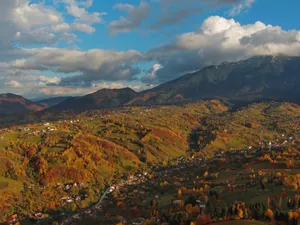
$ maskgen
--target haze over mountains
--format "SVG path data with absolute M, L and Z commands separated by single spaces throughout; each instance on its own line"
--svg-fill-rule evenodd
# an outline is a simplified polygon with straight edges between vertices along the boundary
M 0 94 L 0 114 L 8 114 L 23 113 L 31 111 L 40 111 L 44 109 L 58 104 L 66 100 L 72 98 L 70 97 L 58 97 L 40 100 L 38 101 L 32 101 L 25 98 L 19 95 L 14 94 L 10 93 L 6 93 L 4 94 Z
M 31 111 L 39 111 L 45 109 L 50 111 L 63 110 L 84 110 L 108 108 L 133 105 L 147 105 L 172 104 L 195 100 L 220 98 L 235 102 L 245 102 L 249 103 L 261 100 L 271 100 L 300 102 L 300 57 L 274 56 L 258 56 L 242 61 L 230 63 L 223 63 L 218 66 L 209 66 L 197 72 L 185 75 L 175 80 L 167 82 L 152 89 L 138 93 L 129 88 L 119 89 L 103 89 L 91 94 L 81 97 L 66 98 L 62 97 L 34 103 L 19 96 L 9 95 L 5 95 L 0 98 L 1 114 Z
M 57 97 L 45 99 L 40 100 L 35 102 L 36 103 L 43 106 L 43 107 L 47 108 L 58 104 L 68 99 L 73 98 L 71 97 L 67 97 L 61 96 L 63 97 Z

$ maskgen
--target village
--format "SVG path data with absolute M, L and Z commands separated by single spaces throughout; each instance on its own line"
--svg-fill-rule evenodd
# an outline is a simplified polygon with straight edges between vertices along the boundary
M 108 219 L 100 221 L 105 224 L 185 224 L 191 223 L 200 224 L 215 223 L 222 220 L 244 220 L 245 224 L 253 219 L 269 224 L 272 219 L 284 222 L 293 221 L 291 224 L 298 222 L 299 192 L 298 188 L 300 167 L 295 165 L 277 162 L 268 158 L 270 151 L 266 150 L 247 150 L 226 154 L 218 153 L 215 158 L 207 161 L 201 158 L 195 158 L 190 162 L 185 162 L 182 158 L 178 160 L 178 167 L 172 168 L 165 168 L 151 174 L 150 178 L 145 183 L 128 185 L 122 189 L 116 189 L 109 201 L 108 206 L 102 215 Z M 293 158 L 300 153 L 294 149 L 287 157 Z M 277 149 L 275 157 L 280 159 L 279 155 L 285 154 L 281 149 Z M 170 223 L 170 216 L 173 217 L 174 222 Z
M 106 190 L 97 204 L 65 219 L 61 224 L 79 224 L 87 221 L 102 222 L 99 224 L 165 224 L 170 220 L 170 216 L 174 217 L 174 224 L 187 224 L 186 220 L 198 225 L 227 220 L 243 220 L 246 224 L 253 219 L 265 222 L 267 225 L 271 220 L 286 221 L 292 220 L 294 225 L 298 221 L 297 210 L 299 206 L 298 197 L 298 191 L 300 166 L 270 159 L 270 153 L 276 158 L 284 154 L 286 158 L 297 160 L 293 156 L 299 157 L 299 152 L 294 149 L 287 154 L 280 148 L 272 151 L 268 148 L 255 150 L 250 149 L 227 153 L 221 152 L 216 154 L 214 158 L 207 160 L 200 157 L 193 157 L 189 159 L 181 156 L 173 162 L 176 166 L 171 167 L 164 165 L 150 172 L 138 173 L 129 175 L 127 180 L 118 180 Z M 296 184 L 289 180 L 295 173 Z M 241 164 L 241 168 L 236 166 Z M 293 216 L 289 215 L 291 211 Z
M 250 148 L 243 150 L 228 152 L 219 152 L 211 159 L 207 160 L 201 157 L 180 157 L 173 160 L 171 167 L 165 164 L 146 172 L 138 171 L 134 174 L 129 174 L 126 179 L 117 179 L 102 193 L 99 201 L 90 207 L 69 215 L 63 214 L 59 215 L 60 219 L 56 224 L 86 224 L 87 220 L 94 224 L 139 224 L 183 224 L 192 223 L 197 225 L 235 220 L 242 221 L 247 224 L 254 219 L 263 222 L 262 224 L 268 224 L 272 221 L 293 221 L 288 224 L 297 224 L 298 220 L 299 195 L 300 181 L 300 165 L 296 165 L 289 160 L 296 161 L 299 157 L 299 153 L 294 146 L 291 151 L 278 147 L 272 150 L 268 147 L 261 149 Z M 84 184 L 57 184 L 56 188 L 68 191 L 73 188 L 84 187 Z M 50 219 L 40 213 L 36 213 L 31 219 L 38 221 L 55 221 L 55 217 Z M 61 200 L 67 204 L 81 200 L 65 196 Z M 13 216 L 10 224 L 14 224 Z
M 227 109 L 215 102 L 201 102 L 197 105 L 192 104 L 187 107 L 173 107 L 135 108 L 105 111 L 88 111 L 78 115 L 70 115 L 62 119 L 53 120 L 44 118 L 39 122 L 20 125 L 14 125 L 0 129 L 0 146 L 4 149 L 2 157 L 10 157 L 4 164 L 4 172 L 0 181 L 0 191 L 13 194 L 4 203 L 9 206 L 9 201 L 16 201 L 16 207 L 12 210 L 3 206 L 9 213 L 5 217 L 8 224 L 87 224 L 118 224 L 193 224 L 217 223 L 221 221 L 242 220 L 246 222 L 253 219 L 268 224 L 271 220 L 275 221 L 276 213 L 287 215 L 290 211 L 295 212 L 297 205 L 294 200 L 298 193 L 299 155 L 299 135 L 298 116 L 292 123 L 290 115 L 275 113 L 278 119 L 275 125 L 267 119 L 269 112 L 265 113 L 264 104 L 252 105 L 254 109 L 263 114 L 254 118 L 249 115 L 246 108 L 233 114 L 223 113 Z M 196 212 L 191 216 L 187 209 L 188 198 Z M 274 213 L 272 218 L 265 218 L 266 211 Z M 14 159 L 18 160 L 18 166 L 9 162 Z M 172 119 L 168 120 L 170 109 L 173 114 Z M 219 113 L 223 114 L 218 120 L 214 119 Z M 233 206 L 236 208 L 234 213 L 229 213 Z M 253 208 L 261 208 L 258 214 Z M 274 108 L 282 105 L 274 103 Z M 280 200 L 280 192 L 285 197 Z M 242 208 L 243 217 L 238 209 Z M 19 193 L 18 198 L 12 196 Z
M 63 219 L 61 224 L 70 224 L 74 221 L 79 221 L 86 217 L 97 218 L 102 214 L 105 218 L 109 217 L 105 223 L 110 224 L 112 221 L 117 222 L 127 223 L 131 220 L 136 219 L 119 215 L 113 216 L 111 205 L 116 203 L 117 211 L 122 212 L 124 205 L 130 205 L 130 209 L 145 208 L 146 204 L 145 199 L 153 198 L 150 200 L 157 202 L 156 210 L 166 207 L 177 207 L 177 211 L 184 210 L 177 205 L 183 206 L 182 196 L 188 195 L 197 196 L 196 203 L 201 209 L 206 208 L 208 202 L 207 195 L 209 196 L 220 197 L 223 192 L 234 192 L 237 190 L 249 191 L 249 187 L 258 186 L 262 189 L 266 189 L 266 183 L 269 183 L 271 174 L 274 176 L 275 171 L 269 172 L 264 171 L 274 166 L 274 165 L 263 167 L 259 170 L 252 169 L 249 176 L 257 176 L 263 178 L 258 181 L 252 179 L 241 186 L 237 180 L 244 179 L 247 173 L 240 174 L 235 173 L 238 164 L 243 166 L 248 165 L 247 161 L 256 160 L 260 157 L 269 163 L 274 163 L 282 165 L 281 169 L 295 168 L 292 162 L 286 166 L 280 164 L 282 151 L 287 146 L 294 146 L 300 142 L 296 137 L 278 134 L 276 139 L 259 143 L 260 148 L 256 149 L 252 146 L 242 150 L 232 150 L 229 152 L 220 151 L 215 153 L 211 159 L 207 160 L 194 154 L 189 158 L 182 156 L 172 160 L 172 162 L 164 162 L 163 166 L 153 168 L 151 172 L 142 172 L 134 174 L 129 174 L 127 179 L 118 179 L 112 183 L 103 194 L 97 204 L 89 208 L 80 211 L 79 213 L 68 215 L 64 213 L 58 216 L 67 217 Z M 76 189 L 80 190 L 88 188 L 88 184 L 80 183 L 57 183 L 53 188 L 66 194 L 60 197 L 63 204 L 68 204 L 77 203 L 88 196 L 76 194 L 70 194 Z M 56 131 L 55 124 L 44 123 L 45 130 L 33 131 L 29 128 L 17 128 L 18 130 L 34 136 L 36 132 L 49 132 Z M 29 219 L 37 221 L 49 221 L 49 214 L 40 213 L 34 213 L 29 215 Z M 6 222 L 9 224 L 15 224 L 20 220 L 26 219 L 26 215 L 11 215 Z M 295 160 L 294 156 L 298 156 L 298 151 L 283 155 L 289 158 L 289 161 Z M 225 167 L 224 165 L 218 168 L 213 166 L 217 161 L 223 161 L 229 164 Z M 148 217 L 135 216 L 141 223 L 130 223 L 133 224 L 144 224 Z M 78 120 L 71 120 L 69 121 L 58 121 L 57 124 L 66 123 L 72 124 L 81 122 Z M 276 179 L 272 176 L 272 180 L 283 185 L 285 180 Z M 223 178 L 221 174 L 228 174 L 232 173 L 231 179 Z M 6 128 L 0 132 L 2 134 L 12 132 Z M 36 187 L 31 184 L 24 188 L 32 189 Z M 177 199 L 173 192 L 178 189 Z M 273 205 L 278 204 L 268 198 Z M 190 175 L 199 174 L 195 177 Z M 223 189 L 221 192 L 215 190 Z M 201 199 L 199 193 L 203 194 Z M 221 171 L 223 167 L 226 171 Z M 144 214 L 140 212 L 136 215 Z M 209 190 L 203 191 L 209 187 Z M 278 163 L 276 159 L 280 159 Z

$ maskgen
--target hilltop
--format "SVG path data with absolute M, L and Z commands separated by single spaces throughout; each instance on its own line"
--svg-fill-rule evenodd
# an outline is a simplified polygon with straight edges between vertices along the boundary
M 122 106 L 137 95 L 135 91 L 129 88 L 125 88 L 121 89 L 102 89 L 94 93 L 90 94 L 80 97 L 74 97 L 55 105 L 46 111 L 71 110 L 77 110 L 82 111 L 86 110 L 97 109 L 114 108 Z
M 0 114 L 6 114 L 23 113 L 31 111 L 40 111 L 44 109 L 45 108 L 41 105 L 37 103 L 35 103 L 21 96 L 9 93 L 5 94 L 0 94 Z

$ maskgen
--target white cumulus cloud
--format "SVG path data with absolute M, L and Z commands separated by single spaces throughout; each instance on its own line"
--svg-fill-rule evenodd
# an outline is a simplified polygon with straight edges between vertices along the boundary
M 61 81 L 67 83 L 78 82 L 90 82 L 100 80 L 130 80 L 141 71 L 138 68 L 132 67 L 132 64 L 140 60 L 142 56 L 140 52 L 133 50 L 123 52 L 119 52 L 111 50 L 94 49 L 86 52 L 77 50 L 53 48 L 41 48 L 43 49 L 38 49 L 34 52 L 32 57 L 25 59 L 20 59 L 16 60 L 12 63 L 12 67 L 24 70 L 51 70 L 55 72 L 70 73 L 77 72 L 81 75 L 66 78 Z
M 156 60 L 161 67 L 155 73 L 155 79 L 151 81 L 159 83 L 164 82 L 190 72 L 198 70 L 206 66 L 219 64 L 225 61 L 236 61 L 258 55 L 274 55 L 283 54 L 291 56 L 300 56 L 300 32 L 296 30 L 291 30 L 287 31 L 277 26 L 267 25 L 259 21 L 253 24 L 242 25 L 233 19 L 228 19 L 218 16 L 211 16 L 204 21 L 201 27 L 198 31 L 186 33 L 179 36 L 171 43 L 152 49 L 146 54 L 149 59 Z M 141 80 L 150 82 L 149 73 Z
M 7 82 L 4 84 L 11 88 L 19 88 L 24 87 L 20 82 L 13 80 Z

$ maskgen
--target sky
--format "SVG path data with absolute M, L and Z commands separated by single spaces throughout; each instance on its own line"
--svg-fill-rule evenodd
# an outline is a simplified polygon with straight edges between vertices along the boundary
M 119 88 L 130 87 L 137 91 L 145 90 L 210 65 L 217 65 L 225 61 L 237 61 L 258 55 L 274 55 L 283 54 L 291 56 L 300 56 L 300 0 L 283 1 L 265 0 L 0 0 L 0 93 L 13 93 L 25 96 L 30 99 L 47 98 L 58 96 L 74 96 L 87 94 L 103 88 Z

